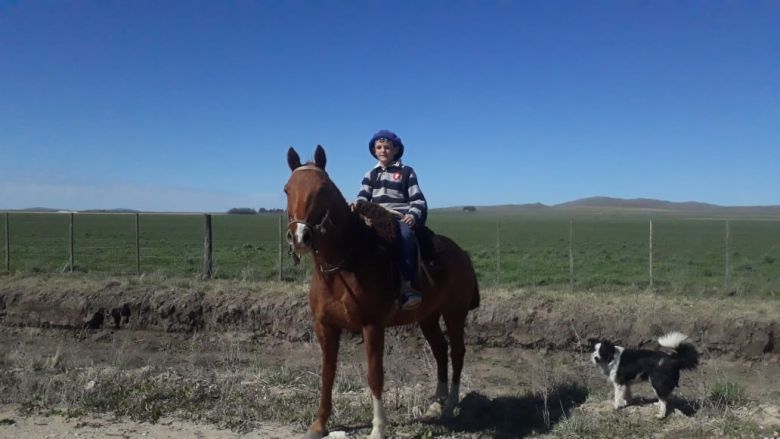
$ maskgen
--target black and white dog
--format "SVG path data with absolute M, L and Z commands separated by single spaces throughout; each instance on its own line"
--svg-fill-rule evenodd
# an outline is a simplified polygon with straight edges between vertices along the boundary
M 591 357 L 593 363 L 599 366 L 614 387 L 614 406 L 616 410 L 626 406 L 628 401 L 631 397 L 630 385 L 640 381 L 649 381 L 658 399 L 659 412 L 656 417 L 663 418 L 667 415 L 667 403 L 674 389 L 678 386 L 680 370 L 694 370 L 699 364 L 699 354 L 693 345 L 687 341 L 687 336 L 678 332 L 672 332 L 659 338 L 658 343 L 663 347 L 673 349 L 674 353 L 668 354 L 664 352 L 644 349 L 632 349 L 614 345 L 609 340 L 594 341 L 594 351 Z

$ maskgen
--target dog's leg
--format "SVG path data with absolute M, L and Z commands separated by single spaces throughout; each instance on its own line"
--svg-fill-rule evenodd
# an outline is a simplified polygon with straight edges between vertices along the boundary
M 627 404 L 631 402 L 632 397 L 632 393 L 631 388 L 629 384 L 626 384 L 625 387 L 624 398 Z
M 617 410 L 626 406 L 627 406 L 626 396 L 626 392 L 627 386 L 613 383 L 614 387 L 614 406 L 615 410 Z
M 658 419 L 662 419 L 666 417 L 667 415 L 667 401 L 663 399 L 659 398 L 658 403 L 659 411 L 656 416 Z
M 658 413 L 656 414 L 656 418 L 661 419 L 665 418 L 667 416 L 667 412 L 668 400 L 671 396 L 671 392 L 663 392 L 663 388 L 661 393 L 664 393 L 664 396 L 661 395 L 652 380 L 651 378 L 649 381 L 656 396 L 659 400 L 655 403 L 658 407 Z

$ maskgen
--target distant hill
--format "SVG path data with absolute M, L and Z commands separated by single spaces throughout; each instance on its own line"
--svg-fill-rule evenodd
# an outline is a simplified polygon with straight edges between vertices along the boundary
M 550 207 L 541 203 L 530 203 L 526 204 L 506 204 L 500 205 L 478 206 L 474 206 L 477 211 L 488 212 L 504 212 L 545 210 L 550 209 Z M 454 206 L 452 207 L 430 209 L 436 211 L 463 211 L 465 206 Z
M 684 202 L 676 202 L 646 198 L 624 199 L 611 197 L 595 196 L 549 206 L 540 203 L 475 206 L 478 212 L 502 212 L 507 213 L 518 212 L 556 212 L 605 213 L 630 213 L 651 212 L 675 214 L 707 214 L 730 215 L 767 216 L 780 216 L 780 205 L 758 206 L 723 206 L 712 204 L 692 201 Z M 463 206 L 455 206 L 446 208 L 432 210 L 447 211 L 461 211 Z
M 139 213 L 142 211 L 126 208 L 117 208 L 113 209 L 92 209 L 79 211 L 79 212 L 90 213 Z
M 32 208 L 14 209 L 8 209 L 8 211 L 13 212 L 47 213 L 67 212 L 98 213 L 136 213 L 142 211 L 126 208 L 104 209 L 73 210 L 66 209 L 62 209 L 43 207 L 30 207 Z
M 589 197 L 555 205 L 556 208 L 576 208 L 580 207 L 587 208 L 613 208 L 652 209 L 687 210 L 710 210 L 724 207 L 717 205 L 692 201 L 686 202 L 673 202 L 661 200 L 644 198 L 626 199 L 607 197 Z
M 64 210 L 62 209 L 51 208 L 41 207 L 31 207 L 33 208 L 17 209 L 9 209 L 12 211 L 36 212 L 45 212 L 43 213 L 52 212 L 58 212 Z

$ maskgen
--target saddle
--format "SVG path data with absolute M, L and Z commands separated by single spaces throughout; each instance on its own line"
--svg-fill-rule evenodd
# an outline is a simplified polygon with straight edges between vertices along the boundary
M 353 211 L 359 214 L 365 223 L 372 228 L 378 237 L 383 243 L 396 252 L 401 251 L 397 247 L 397 237 L 399 233 L 396 213 L 374 203 L 363 202 L 353 205 Z M 418 262 L 424 264 L 429 271 L 436 266 L 437 252 L 434 239 L 436 234 L 425 225 L 414 227 L 415 236 L 418 244 L 418 249 L 420 257 Z

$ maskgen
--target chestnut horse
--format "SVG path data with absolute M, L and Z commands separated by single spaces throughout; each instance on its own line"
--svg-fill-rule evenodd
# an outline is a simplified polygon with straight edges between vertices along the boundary
M 304 439 L 321 438 L 328 435 L 326 424 L 332 412 L 332 395 L 341 331 L 362 332 L 368 363 L 368 384 L 373 396 L 372 439 L 383 438 L 387 421 L 382 400 L 384 375 L 383 364 L 385 327 L 418 322 L 436 360 L 438 380 L 433 408 L 441 409 L 439 404 L 444 403 L 444 415 L 451 414 L 459 399 L 459 386 L 465 350 L 464 341 L 464 328 L 468 311 L 479 306 L 479 293 L 476 276 L 469 256 L 451 240 L 436 234 L 434 240 L 439 268 L 431 278 L 421 275 L 416 287 L 422 292 L 423 300 L 417 310 L 405 311 L 398 308 L 399 277 L 392 248 L 383 244 L 371 228 L 352 210 L 339 190 L 325 171 L 326 159 L 324 148 L 317 146 L 314 161 L 303 165 L 294 149 L 289 148 L 287 160 L 292 173 L 285 187 L 289 223 L 287 236 L 295 254 L 310 253 L 314 267 L 309 292 L 309 302 L 322 355 L 320 401 L 316 419 L 308 429 Z M 446 326 L 453 370 L 451 386 L 448 390 L 447 343 L 439 323 L 442 317 Z

